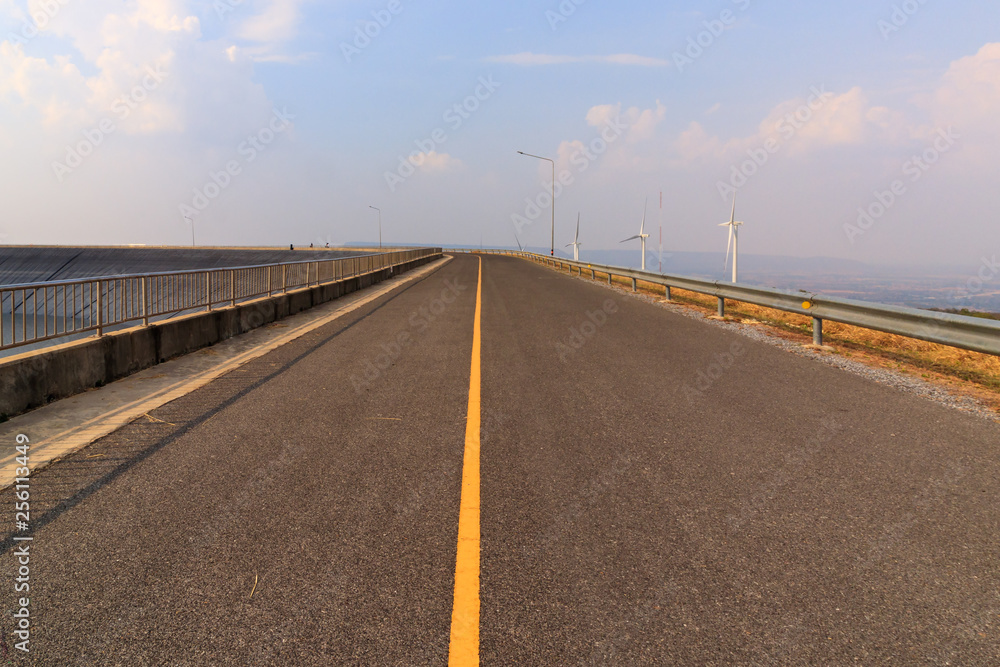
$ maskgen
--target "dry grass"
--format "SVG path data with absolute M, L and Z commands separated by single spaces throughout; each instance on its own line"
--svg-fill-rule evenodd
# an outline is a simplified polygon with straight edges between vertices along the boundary
M 1000 357 L 941 345 L 858 327 L 827 321 L 824 325 L 824 344 L 834 348 L 834 353 L 873 365 L 918 376 L 929 381 L 944 385 L 955 392 L 971 396 L 1000 412 Z M 727 299 L 726 308 L 727 320 L 758 323 L 772 327 L 778 335 L 786 339 L 805 344 L 812 343 L 812 322 L 810 317 Z M 673 288 L 671 294 L 673 302 L 710 313 L 716 313 L 717 299 L 713 297 Z M 638 281 L 639 292 L 663 296 L 662 286 Z M 631 280 L 615 277 L 613 284 L 631 290 Z M 607 274 L 597 273 L 597 279 L 607 281 Z

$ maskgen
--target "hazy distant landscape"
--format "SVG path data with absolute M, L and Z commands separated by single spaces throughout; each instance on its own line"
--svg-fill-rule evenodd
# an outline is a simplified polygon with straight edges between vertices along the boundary
M 1000 276 L 995 276 L 992 281 L 979 282 L 977 276 L 980 266 L 958 267 L 890 267 L 826 257 L 801 258 L 747 254 L 740 256 L 740 282 L 776 288 L 820 293 L 845 298 L 931 309 L 967 309 L 988 312 L 1000 312 Z M 728 272 L 724 270 L 724 253 L 677 252 L 660 254 L 654 251 L 647 254 L 647 270 L 659 271 L 662 262 L 662 273 L 716 280 L 728 280 Z M 583 249 L 580 260 L 639 269 L 640 257 L 636 250 L 588 250 Z M 535 252 L 547 254 L 549 249 L 531 248 Z M 571 256 L 558 249 L 557 255 L 565 258 Z

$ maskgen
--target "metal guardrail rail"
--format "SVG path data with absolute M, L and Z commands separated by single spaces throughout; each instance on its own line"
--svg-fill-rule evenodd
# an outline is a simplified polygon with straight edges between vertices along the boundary
M 797 292 L 739 284 L 639 271 L 625 268 L 581 262 L 531 253 L 501 250 L 475 250 L 467 252 L 516 256 L 552 266 L 590 272 L 593 279 L 597 273 L 606 274 L 610 283 L 612 276 L 630 278 L 635 291 L 637 281 L 663 286 L 669 300 L 671 287 L 718 297 L 718 315 L 724 316 L 726 299 L 748 303 L 811 317 L 813 321 L 813 341 L 815 345 L 823 345 L 822 321 L 827 320 L 987 354 L 1000 355 L 1000 322 L 981 318 L 825 296 L 801 291 Z
M 441 253 L 440 247 L 418 249 L 324 260 L 253 266 L 118 276 L 97 277 L 74 280 L 0 286 L 0 350 L 91 332 L 101 337 L 106 329 L 136 322 L 148 327 L 150 320 L 202 309 L 209 311 L 218 306 L 234 306 L 239 302 L 356 277 Z

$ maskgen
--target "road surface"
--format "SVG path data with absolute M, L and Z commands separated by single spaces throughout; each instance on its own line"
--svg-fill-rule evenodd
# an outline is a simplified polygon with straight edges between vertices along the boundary
M 31 533 L 16 532 L 13 490 L 1 493 L 5 651 L 14 657 L 18 535 L 30 534 L 30 653 L 27 660 L 47 665 L 446 665 L 455 641 L 471 642 L 483 665 L 1000 664 L 1000 433 L 996 425 L 675 313 L 616 290 L 513 258 L 483 257 L 480 311 L 481 356 L 473 354 L 480 258 L 462 254 L 435 272 L 294 341 L 149 414 L 30 478 Z M 479 495 L 479 542 L 466 541 L 479 560 L 477 637 L 452 638 L 459 521 L 472 480 Z M 479 472 L 472 476 L 466 454 L 477 358 L 480 381 Z

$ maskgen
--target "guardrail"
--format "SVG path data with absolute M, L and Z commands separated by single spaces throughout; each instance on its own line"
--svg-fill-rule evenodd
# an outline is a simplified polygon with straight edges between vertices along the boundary
M 823 321 L 827 320 L 988 354 L 1000 355 L 1000 321 L 826 296 L 802 291 L 798 292 L 640 271 L 620 267 L 592 264 L 532 253 L 501 250 L 468 251 L 468 252 L 516 256 L 581 273 L 588 270 L 595 279 L 597 273 L 606 274 L 610 283 L 613 276 L 631 279 L 633 291 L 637 290 L 637 281 L 663 286 L 669 300 L 671 287 L 718 297 L 718 316 L 724 316 L 726 299 L 744 302 L 811 317 L 813 321 L 813 343 L 820 347 L 823 343 Z
M 243 301 L 356 277 L 441 253 L 440 247 L 409 250 L 342 258 L 256 266 L 104 277 L 6 286 L 0 286 L 0 350 L 91 332 L 101 337 L 105 329 L 139 322 L 148 327 L 150 320 L 202 309 L 210 310 L 219 306 L 233 306 Z

